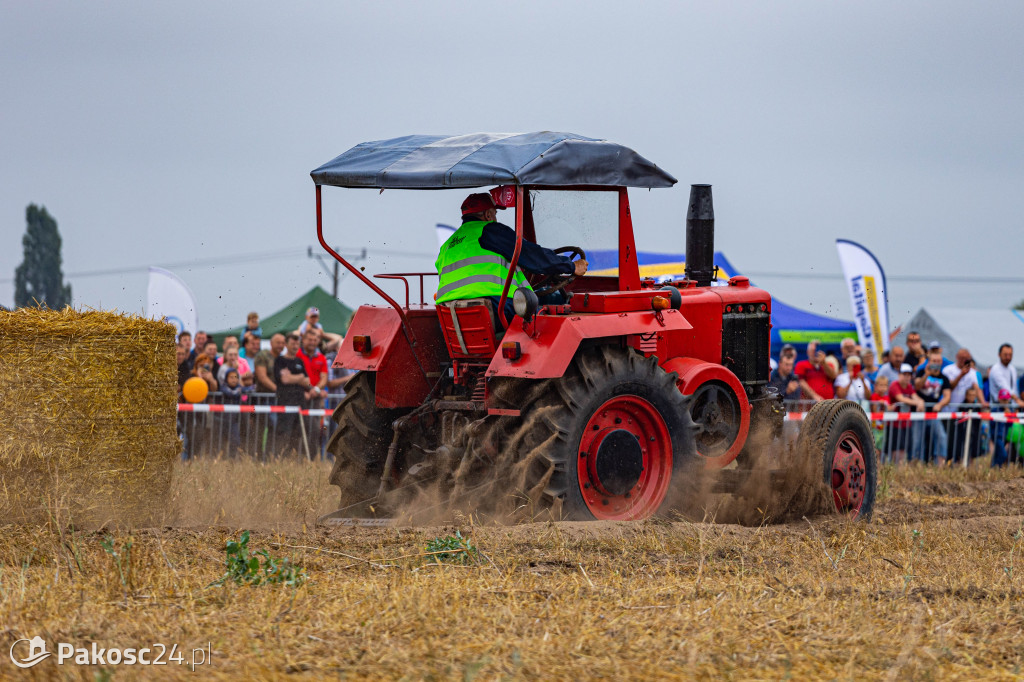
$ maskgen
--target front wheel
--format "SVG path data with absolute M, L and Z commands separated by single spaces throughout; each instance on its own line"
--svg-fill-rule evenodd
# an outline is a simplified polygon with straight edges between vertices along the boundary
M 816 404 L 806 415 L 797 443 L 797 451 L 809 458 L 809 463 L 820 462 L 819 474 L 830 493 L 832 505 L 836 512 L 858 520 L 869 520 L 873 511 L 877 485 L 877 460 L 871 426 L 864 411 L 857 403 L 846 400 L 829 400 Z

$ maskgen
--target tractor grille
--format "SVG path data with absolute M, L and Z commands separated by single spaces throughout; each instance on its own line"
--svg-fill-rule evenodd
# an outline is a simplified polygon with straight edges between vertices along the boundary
M 770 354 L 770 315 L 766 312 L 724 313 L 723 321 L 722 364 L 733 372 L 744 385 L 749 386 L 767 384 L 770 372 L 769 358 Z

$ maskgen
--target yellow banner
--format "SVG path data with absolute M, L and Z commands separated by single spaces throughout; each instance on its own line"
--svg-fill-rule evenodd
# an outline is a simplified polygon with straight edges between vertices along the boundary
M 865 293 L 867 303 L 872 334 L 872 338 L 876 344 L 876 356 L 884 348 L 886 340 L 882 336 L 878 306 L 878 296 L 874 277 L 870 276 L 863 276 Z

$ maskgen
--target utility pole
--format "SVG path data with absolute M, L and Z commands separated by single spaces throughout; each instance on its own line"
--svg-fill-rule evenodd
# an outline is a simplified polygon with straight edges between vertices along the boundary
M 325 270 L 331 273 L 332 279 L 332 295 L 336 300 L 338 297 L 338 288 L 340 280 L 346 273 L 340 273 L 340 264 L 337 260 L 333 260 L 333 266 L 330 266 L 319 253 L 314 253 L 313 246 L 307 247 L 307 257 L 317 259 Z M 349 257 L 356 261 L 365 261 L 367 254 L 366 248 L 362 248 L 358 256 L 348 254 Z M 335 246 L 334 250 L 340 254 L 340 247 Z

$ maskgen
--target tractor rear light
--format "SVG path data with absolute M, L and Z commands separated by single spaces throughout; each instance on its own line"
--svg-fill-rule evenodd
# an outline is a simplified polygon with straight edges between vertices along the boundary
M 502 342 L 502 357 L 508 360 L 513 361 L 518 360 L 521 356 L 521 347 L 519 342 Z
M 652 308 L 657 311 L 665 310 L 671 308 L 669 299 L 661 296 L 656 296 L 652 298 Z
M 733 307 L 732 305 L 728 305 L 726 308 L 726 312 L 728 313 L 732 313 L 733 311 Z
M 767 304 L 762 303 L 759 308 L 761 312 L 765 312 L 767 308 L 766 305 Z
M 370 336 L 368 335 L 358 335 L 353 337 L 353 349 L 357 352 L 364 354 L 368 354 L 372 348 Z

